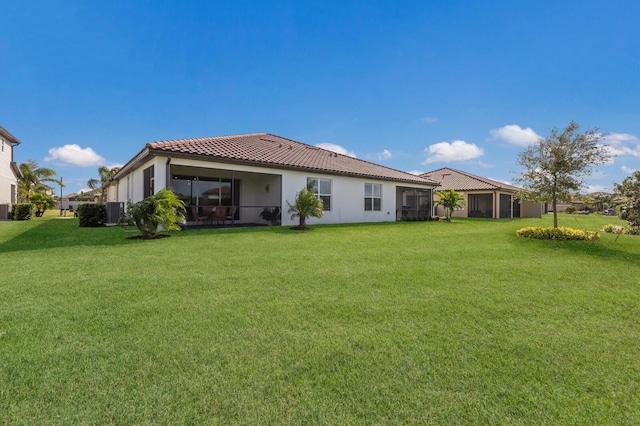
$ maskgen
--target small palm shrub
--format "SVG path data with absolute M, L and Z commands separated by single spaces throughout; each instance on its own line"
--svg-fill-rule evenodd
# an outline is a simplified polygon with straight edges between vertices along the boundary
M 299 225 L 293 229 L 303 230 L 307 230 L 306 221 L 308 217 L 323 218 L 323 201 L 314 194 L 305 188 L 303 188 L 300 192 L 296 193 L 295 202 L 292 204 L 287 201 L 289 208 L 288 213 L 291 213 L 291 219 L 299 218 Z
M 181 229 L 179 223 L 184 222 L 186 210 L 184 204 L 175 194 L 170 188 L 164 188 L 157 193 L 148 197 L 137 203 L 130 205 L 127 210 L 128 219 L 137 227 L 141 234 L 141 239 L 151 239 L 156 238 L 159 226 L 162 225 L 165 230 L 177 230 Z
M 516 231 L 517 236 L 527 238 L 549 240 L 581 240 L 594 241 L 600 238 L 597 232 L 564 227 L 554 228 L 532 227 L 525 227 Z

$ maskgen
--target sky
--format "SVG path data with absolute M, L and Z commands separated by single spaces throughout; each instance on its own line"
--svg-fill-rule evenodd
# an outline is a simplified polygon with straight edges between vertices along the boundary
M 574 119 L 583 130 L 598 128 L 613 158 L 588 176 L 584 192 L 607 191 L 640 167 L 640 4 L 637 0 L 441 1 L 348 1 L 242 1 L 166 1 L 21 0 L 0 2 L 0 124 L 22 142 L 14 151 L 15 162 L 36 161 L 40 166 L 54 169 L 65 183 L 65 193 L 85 191 L 89 179 L 98 177 L 98 167 L 123 165 L 152 141 L 265 132 L 333 150 L 413 174 L 449 167 L 511 184 L 521 171 L 516 162 L 519 153 L 555 128 L 563 129 Z

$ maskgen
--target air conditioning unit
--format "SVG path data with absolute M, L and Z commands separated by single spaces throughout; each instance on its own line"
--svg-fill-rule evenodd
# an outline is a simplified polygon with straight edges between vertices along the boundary
M 0 220 L 8 220 L 9 218 L 9 214 L 11 210 L 11 205 L 9 204 L 0 204 Z
M 124 202 L 106 202 L 106 224 L 118 224 L 124 215 Z

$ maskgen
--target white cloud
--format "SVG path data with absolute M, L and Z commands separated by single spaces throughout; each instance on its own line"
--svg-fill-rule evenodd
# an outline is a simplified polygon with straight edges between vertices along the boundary
M 591 193 L 600 192 L 605 192 L 607 193 L 612 191 L 612 187 L 606 187 L 602 185 L 588 185 L 586 189 L 586 193 L 591 194 Z
M 635 136 L 630 134 L 612 133 L 604 135 L 603 141 L 612 157 L 619 156 L 630 156 L 640 158 L 640 140 Z M 626 146 L 625 143 L 631 145 L 635 144 L 635 147 Z
M 630 175 L 638 171 L 638 169 L 634 169 L 630 167 L 624 165 L 620 167 L 622 171 L 623 172 Z
M 435 123 L 439 121 L 438 118 L 432 117 L 423 117 L 421 120 L 421 122 L 430 124 L 431 123 Z
M 315 146 L 320 148 L 341 154 L 351 157 L 355 158 L 357 157 L 355 153 L 353 151 L 349 151 L 345 148 L 339 145 L 331 143 L 319 143 L 315 145 Z
M 436 162 L 466 161 L 480 157 L 484 154 L 484 150 L 478 147 L 477 145 L 460 140 L 456 140 L 451 143 L 446 142 L 442 142 L 431 145 L 424 150 L 428 155 L 427 159 L 420 164 L 424 165 Z
M 418 176 L 425 173 L 424 171 L 413 170 L 411 171 L 406 172 L 413 175 L 417 175 Z
M 521 146 L 528 146 L 537 142 L 541 137 L 531 128 L 522 129 L 519 125 L 513 124 L 504 126 L 503 127 L 490 130 L 490 133 L 492 137 L 509 143 Z
M 381 161 L 387 160 L 391 158 L 392 156 L 391 152 L 389 150 L 385 149 L 380 153 L 378 155 L 378 160 Z
M 82 148 L 76 144 L 68 144 L 61 147 L 51 148 L 49 152 L 50 157 L 46 157 L 44 161 L 53 161 L 58 160 L 62 162 L 85 167 L 92 166 L 99 166 L 104 164 L 105 158 L 99 155 L 90 147 Z

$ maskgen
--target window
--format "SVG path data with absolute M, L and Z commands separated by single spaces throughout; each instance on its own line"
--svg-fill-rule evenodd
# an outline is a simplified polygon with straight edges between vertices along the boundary
M 154 194 L 154 166 L 150 166 L 149 168 L 143 170 L 143 198 L 146 198 Z
M 381 193 L 382 189 L 382 185 L 380 184 L 365 183 L 365 187 L 364 208 L 365 211 L 381 211 L 381 202 L 382 198 Z
M 331 211 L 331 180 L 327 179 L 313 178 L 307 178 L 307 189 L 314 194 L 323 201 L 324 208 L 322 209 L 325 211 Z

